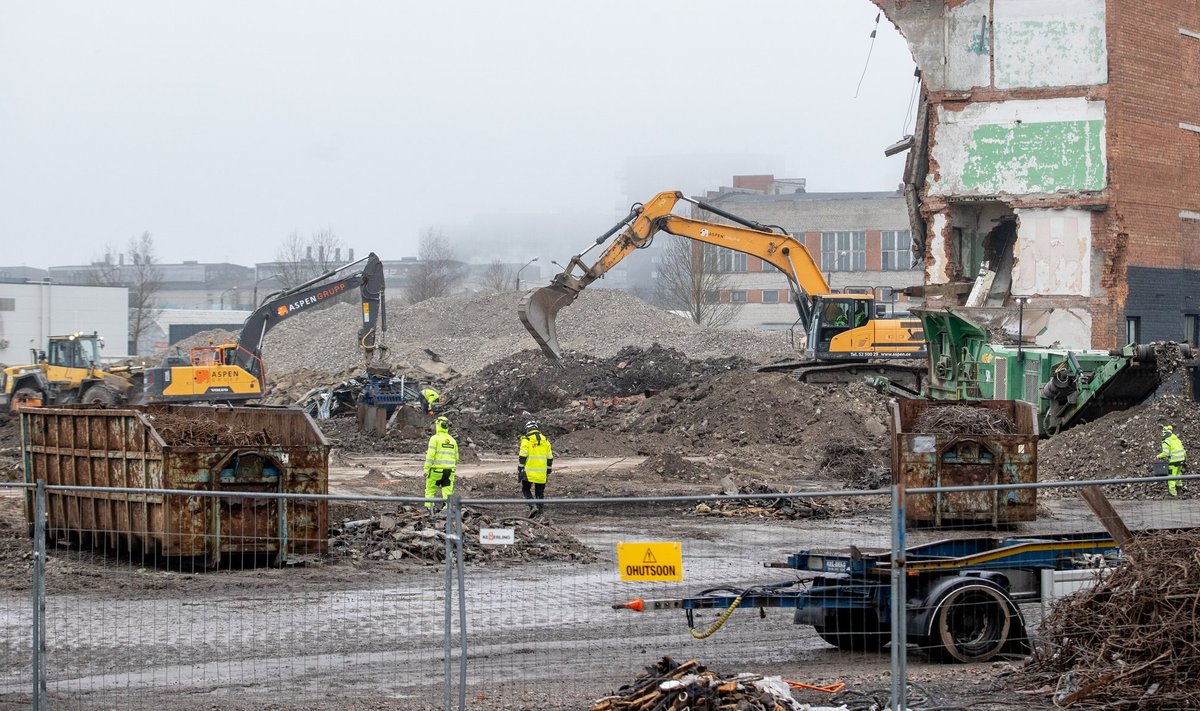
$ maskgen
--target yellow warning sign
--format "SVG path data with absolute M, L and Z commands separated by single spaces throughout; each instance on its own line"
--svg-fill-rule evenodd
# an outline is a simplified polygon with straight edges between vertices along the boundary
M 681 544 L 677 542 L 632 542 L 624 543 L 618 542 L 617 547 L 617 557 L 620 579 L 626 581 L 682 581 L 683 577 Z

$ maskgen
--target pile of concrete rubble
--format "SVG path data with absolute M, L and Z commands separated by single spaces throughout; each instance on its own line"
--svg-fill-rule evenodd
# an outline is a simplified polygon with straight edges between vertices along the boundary
M 445 560 L 445 515 L 435 514 L 423 506 L 402 505 L 359 519 L 342 521 L 330 529 L 330 555 L 355 559 L 402 561 L 421 564 L 434 564 Z M 596 553 L 563 530 L 542 519 L 529 519 L 522 516 L 507 517 L 466 506 L 463 511 L 464 553 L 466 562 L 533 562 L 560 561 L 585 563 L 596 561 Z M 488 528 L 514 528 L 515 543 L 511 545 L 483 545 L 480 539 L 480 530 Z
M 516 310 L 521 296 L 517 292 L 436 298 L 411 306 L 396 300 L 388 300 L 386 350 L 383 365 L 401 372 L 429 359 L 429 352 L 436 353 L 444 364 L 458 372 L 472 373 L 535 344 L 519 321 Z M 697 359 L 733 356 L 761 360 L 788 352 L 790 347 L 782 334 L 754 331 L 724 331 L 705 328 L 649 304 L 626 292 L 590 288 L 558 316 L 558 337 L 564 349 L 575 350 L 606 358 L 628 345 L 644 346 L 653 341 Z M 267 334 L 264 344 L 264 360 L 275 374 L 306 368 L 338 373 L 363 364 L 363 356 L 357 346 L 357 331 L 361 318 L 356 306 L 343 303 L 284 322 Z

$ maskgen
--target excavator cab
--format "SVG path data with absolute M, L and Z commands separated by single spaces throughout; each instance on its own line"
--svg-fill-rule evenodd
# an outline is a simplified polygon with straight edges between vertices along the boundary
M 875 317 L 874 300 L 870 295 L 858 294 L 827 294 L 814 296 L 811 322 L 809 328 L 808 358 L 822 359 L 852 357 L 853 353 L 847 351 L 846 344 L 852 347 L 860 342 L 865 346 L 853 350 L 865 351 L 870 349 L 873 330 L 872 321 Z

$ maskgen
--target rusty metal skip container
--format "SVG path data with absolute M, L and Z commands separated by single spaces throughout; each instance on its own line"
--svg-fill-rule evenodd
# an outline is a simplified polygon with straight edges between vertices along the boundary
M 66 537 L 94 545 L 127 545 L 130 552 L 202 559 L 207 566 L 215 566 L 227 555 L 270 554 L 279 565 L 290 555 L 324 553 L 328 546 L 328 506 L 326 500 L 239 497 L 245 493 L 327 494 L 329 443 L 310 417 L 302 410 L 260 407 L 149 406 L 100 409 L 82 406 L 22 409 L 22 450 L 26 482 L 42 481 L 48 486 L 108 487 L 222 492 L 221 496 L 48 490 L 47 495 L 47 529 L 51 536 Z M 252 443 L 215 435 L 188 442 L 188 429 L 253 433 Z M 31 493 L 26 495 L 26 517 L 32 522 Z
M 1010 400 L 953 401 L 900 399 L 889 402 L 893 477 L 901 477 L 906 488 L 995 485 L 1009 483 L 1037 483 L 1037 448 L 1039 433 L 1036 408 L 1027 402 Z M 912 495 L 906 497 L 906 519 L 911 525 L 940 526 L 983 525 L 993 527 L 1036 519 L 1036 489 L 1000 490 Z M 940 407 L 961 407 L 984 408 L 1002 413 L 1015 425 L 1015 434 L 954 434 L 943 432 L 921 432 L 917 424 L 923 412 Z

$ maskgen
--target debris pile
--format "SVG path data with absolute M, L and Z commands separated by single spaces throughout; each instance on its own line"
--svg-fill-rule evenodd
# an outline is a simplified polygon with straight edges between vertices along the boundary
M 597 400 L 637 397 L 658 392 L 689 380 L 745 367 L 747 362 L 737 358 L 702 361 L 693 361 L 680 351 L 655 343 L 648 347 L 628 346 L 607 359 L 569 351 L 560 361 L 550 361 L 540 351 L 525 350 L 495 362 L 454 387 L 452 391 L 457 407 L 511 413 L 525 411 L 535 413 L 568 405 L 583 406 L 586 401 L 594 408 Z
M 882 488 L 890 485 L 891 475 L 886 449 L 860 437 L 853 437 L 828 442 L 823 446 L 819 467 L 828 478 L 843 481 L 846 488 L 869 490 Z
M 951 435 L 966 434 L 980 435 L 989 434 L 1013 434 L 1017 432 L 1015 422 L 1005 413 L 985 407 L 975 407 L 964 405 L 942 405 L 924 410 L 917 418 L 915 424 L 915 432 Z
M 766 711 L 799 711 L 802 707 L 792 697 L 787 683 L 778 678 L 745 673 L 730 677 L 710 671 L 694 659 L 679 663 L 667 656 L 660 661 L 647 667 L 631 684 L 624 685 L 613 695 L 600 699 L 591 707 L 591 711 L 647 711 L 653 709 L 758 709 Z
M 1040 443 L 1038 457 L 1039 479 L 1043 481 L 1060 481 L 1148 476 L 1160 450 L 1162 424 L 1171 424 L 1187 449 L 1200 452 L 1200 404 L 1180 396 L 1168 395 L 1131 409 L 1110 413 L 1094 421 L 1074 427 Z M 1109 498 L 1162 498 L 1167 496 L 1166 483 L 1153 482 L 1145 484 L 1104 487 Z M 1055 490 L 1047 489 L 1041 493 L 1049 494 Z
M 679 453 L 673 452 L 666 452 L 649 457 L 634 469 L 635 475 L 641 480 L 653 475 L 660 478 L 688 482 L 696 482 L 710 479 L 714 473 L 711 467 L 687 459 Z
M 267 446 L 272 444 L 269 434 L 264 430 L 253 430 L 218 421 L 209 417 L 195 417 L 183 415 L 164 410 L 157 411 L 151 410 L 148 414 L 157 432 L 168 446 L 231 446 L 235 447 L 258 446 Z
M 799 519 L 822 519 L 831 517 L 834 510 L 823 500 L 809 497 L 797 498 L 788 498 L 770 497 L 770 495 L 784 493 L 760 481 L 755 480 L 736 487 L 729 486 L 732 482 L 726 482 L 725 493 L 733 495 L 767 495 L 763 498 L 723 500 L 697 504 L 693 511 L 700 515 L 730 517 L 751 517 L 794 520 Z
M 1018 677 L 1032 687 L 1054 688 L 1055 707 L 1084 706 L 1110 708 L 1200 708 L 1200 617 L 1196 613 L 1197 592 L 1200 588 L 1200 532 L 1160 532 L 1142 536 L 1122 548 L 1124 562 L 1093 587 L 1085 588 L 1056 604 L 1040 630 L 1045 643 Z
M 625 432 L 665 434 L 677 448 L 692 451 L 712 451 L 733 446 L 752 445 L 758 448 L 781 446 L 816 447 L 847 432 L 873 436 L 881 445 L 886 431 L 880 419 L 885 410 L 886 398 L 862 384 L 831 388 L 805 384 L 786 374 L 737 371 L 704 379 L 692 379 L 638 405 L 621 428 Z M 873 422 L 874 428 L 863 425 L 868 419 Z
M 444 516 L 431 514 L 424 506 L 402 506 L 362 519 L 344 521 L 330 531 L 330 554 L 356 559 L 395 560 L 431 564 L 444 561 Z M 463 511 L 464 543 L 465 560 L 469 562 L 509 561 L 518 562 L 551 561 L 594 562 L 597 558 L 595 552 L 564 531 L 541 519 L 529 519 L 522 517 L 499 517 L 483 513 L 466 506 Z M 514 528 L 515 545 L 483 545 L 480 541 L 481 528 Z
M 438 354 L 445 365 L 461 373 L 472 373 L 535 344 L 520 322 L 516 311 L 522 294 L 511 292 L 435 298 L 411 306 L 395 299 L 387 303 L 389 330 L 384 364 L 402 371 L 405 364 L 418 364 L 430 358 L 426 348 Z M 558 315 L 557 331 L 562 347 L 607 358 L 626 346 L 657 342 L 697 359 L 736 355 L 757 360 L 791 351 L 784 335 L 778 333 L 709 329 L 649 304 L 627 292 L 594 288 L 583 291 L 577 301 Z M 306 367 L 338 373 L 363 363 L 356 336 L 361 317 L 352 304 L 341 303 L 279 324 L 264 340 L 264 361 L 278 374 Z M 313 358 L 312 343 L 322 343 L 320 359 Z

